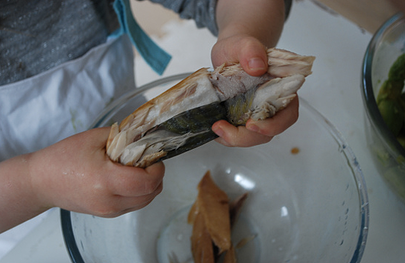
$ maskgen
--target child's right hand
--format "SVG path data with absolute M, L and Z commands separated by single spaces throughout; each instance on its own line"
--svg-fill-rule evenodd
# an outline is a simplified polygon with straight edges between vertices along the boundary
M 101 128 L 84 132 L 73 136 L 33 154 L 31 159 L 33 170 L 32 183 L 44 205 L 48 207 L 60 207 L 68 210 L 96 215 L 104 217 L 115 217 L 127 212 L 137 210 L 149 204 L 162 190 L 162 181 L 164 173 L 164 166 L 161 162 L 144 169 L 125 166 L 111 161 L 105 153 L 105 145 L 110 128 Z
M 0 225 L 0 233 L 17 225 L 53 207 L 59 207 L 69 210 L 104 217 L 115 217 L 128 212 L 140 209 L 149 204 L 162 190 L 162 182 L 165 169 L 162 162 L 157 163 L 145 169 L 125 166 L 111 161 L 105 151 L 105 145 L 109 132 L 109 128 L 101 128 L 91 130 L 75 135 L 34 153 L 18 156 L 0 163 L 0 212 L 1 216 Z

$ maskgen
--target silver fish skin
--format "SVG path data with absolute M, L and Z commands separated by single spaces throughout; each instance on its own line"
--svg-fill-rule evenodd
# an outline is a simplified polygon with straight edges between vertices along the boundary
M 108 156 L 114 161 L 127 165 L 139 167 L 146 167 L 160 160 L 174 156 L 199 146 L 217 137 L 211 130 L 212 123 L 223 118 L 236 126 L 245 124 L 248 119 L 261 120 L 274 116 L 274 114 L 288 105 L 304 82 L 306 77 L 312 73 L 312 67 L 315 56 L 302 56 L 286 50 L 271 48 L 268 52 L 268 72 L 261 76 L 254 77 L 247 74 L 239 64 L 227 66 L 223 65 L 213 70 L 203 68 L 195 72 L 165 92 L 141 106 L 121 122 L 112 125 L 106 147 Z

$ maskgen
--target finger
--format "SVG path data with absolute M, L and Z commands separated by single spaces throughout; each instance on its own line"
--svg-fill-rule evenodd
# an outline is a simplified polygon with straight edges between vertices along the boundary
M 267 54 L 266 47 L 262 44 L 256 39 L 252 37 L 248 36 L 241 36 L 237 38 L 233 38 L 225 39 L 221 41 L 214 45 L 212 52 L 212 59 L 214 67 L 220 66 L 224 63 L 228 64 L 235 63 L 239 62 L 244 70 L 249 74 L 253 76 L 259 76 L 265 73 L 267 69 L 268 65 L 267 60 Z M 230 46 L 228 42 L 233 42 Z
M 226 146 L 237 147 L 248 147 L 269 142 L 273 138 L 268 136 L 251 131 L 242 126 L 235 127 L 226 121 L 222 120 L 217 122 L 213 125 L 212 129 L 220 138 L 216 139 L 216 141 Z
M 158 194 L 160 194 L 163 188 L 161 183 L 158 188 L 154 192 L 147 195 L 142 196 L 138 197 L 133 197 L 115 196 L 107 202 L 101 204 L 97 209 L 97 206 L 92 214 L 102 217 L 109 218 L 116 217 L 126 213 L 138 210 L 143 208 L 150 204 Z
M 225 121 L 218 121 L 212 126 L 212 130 L 220 137 L 215 141 L 227 146 L 232 146 L 247 147 L 265 143 L 269 141 L 275 136 L 281 133 L 296 122 L 298 118 L 299 101 L 297 95 L 284 110 L 279 111 L 276 115 L 269 119 L 257 121 L 249 120 L 246 125 L 246 128 L 242 126 L 236 127 Z
M 144 196 L 138 197 L 118 197 L 117 206 L 121 208 L 120 209 L 119 214 L 123 214 L 141 209 L 147 206 L 162 192 L 163 188 L 163 183 L 161 183 L 156 190 L 152 193 Z
M 158 188 L 162 182 L 164 174 L 165 168 L 163 162 L 159 162 L 150 166 L 145 169 L 133 167 L 125 166 L 118 164 L 114 164 L 115 168 L 118 169 L 111 173 L 112 174 L 108 177 L 110 190 L 113 194 L 121 196 L 130 197 L 136 197 L 148 195 L 155 192 Z
M 288 128 L 294 124 L 298 120 L 299 112 L 299 100 L 297 95 L 284 110 L 282 110 L 272 117 L 265 120 L 256 121 L 249 119 L 246 125 L 247 129 L 264 135 L 273 137 L 283 132 Z

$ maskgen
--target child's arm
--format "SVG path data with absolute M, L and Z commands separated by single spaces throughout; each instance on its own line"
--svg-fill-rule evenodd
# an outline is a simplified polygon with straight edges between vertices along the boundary
M 104 217 L 114 217 L 124 213 L 142 208 L 151 202 L 162 190 L 162 182 L 164 171 L 164 166 L 161 162 L 144 169 L 124 166 L 112 162 L 105 153 L 105 145 L 110 128 L 101 128 L 88 131 L 75 135 L 34 153 L 18 156 L 0 163 L 0 233 L 21 223 L 43 212 L 52 207 L 60 207 L 68 210 L 96 215 Z

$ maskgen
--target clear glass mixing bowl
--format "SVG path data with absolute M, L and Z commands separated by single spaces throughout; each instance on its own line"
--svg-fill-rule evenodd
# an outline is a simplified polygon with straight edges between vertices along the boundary
M 365 246 L 368 230 L 369 206 L 363 175 L 353 153 L 335 127 L 301 98 L 299 121 L 290 128 L 267 144 L 249 148 L 229 148 L 213 142 L 165 161 L 166 169 L 163 192 L 149 205 L 143 209 L 112 219 L 108 219 L 61 210 L 62 229 L 67 247 L 73 262 L 124 262 L 149 263 L 192 262 L 190 245 L 191 227 L 186 221 L 187 214 L 197 195 L 197 185 L 206 171 L 210 170 L 214 180 L 232 199 L 245 192 L 249 192 L 249 196 L 242 209 L 240 218 L 234 228 L 233 237 L 234 243 L 251 236 L 256 238 L 237 250 L 238 261 L 243 263 L 276 262 L 349 262 L 353 263 L 360 262 Z M 113 121 L 119 121 L 144 102 L 160 93 L 188 74 L 184 74 L 163 79 L 141 87 L 110 105 L 96 122 L 95 127 L 110 125 Z

